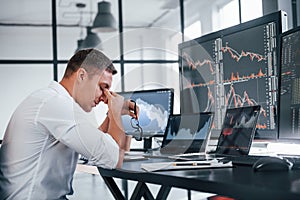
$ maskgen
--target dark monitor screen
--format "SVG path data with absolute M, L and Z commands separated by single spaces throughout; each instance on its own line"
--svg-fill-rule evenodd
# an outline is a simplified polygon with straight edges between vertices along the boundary
M 257 122 L 260 112 L 261 107 L 258 105 L 254 106 L 249 106 L 245 107 L 231 108 L 227 109 L 224 120 L 222 129 L 218 141 L 216 152 L 217 154 L 236 155 L 246 155 L 249 153 L 253 138 L 255 134 L 255 130 L 257 126 Z
M 188 140 L 190 141 L 195 139 L 196 140 L 204 140 L 209 133 L 211 128 L 212 123 L 213 115 L 212 113 L 202 113 L 198 114 L 195 113 L 191 114 L 182 114 L 174 115 L 170 116 L 168 130 L 166 131 L 167 133 L 165 136 L 167 141 L 178 140 Z
M 225 29 L 180 44 L 179 48 L 181 91 L 180 95 L 181 105 L 181 113 L 190 112 L 215 112 L 214 128 L 211 132 L 220 133 L 226 109 L 257 105 L 261 105 L 261 114 L 258 120 L 258 126 L 255 137 L 276 139 L 278 134 L 277 111 L 278 92 L 276 83 L 278 74 L 279 48 L 278 46 L 279 36 L 282 31 L 282 21 L 286 20 L 286 14 L 280 11 Z
M 300 139 L 300 27 L 297 27 L 282 34 L 281 40 L 281 56 L 280 91 L 280 102 L 279 135 L 279 139 Z
M 176 149 L 182 153 L 185 152 L 191 152 L 195 153 L 200 151 L 204 152 L 210 133 L 214 116 L 213 113 L 208 112 L 206 113 L 198 113 L 182 114 L 170 115 L 167 128 L 165 132 L 162 144 L 162 153 L 164 148 L 171 148 Z
M 173 114 L 174 90 L 169 88 L 164 89 L 147 90 L 128 92 L 120 92 L 119 94 L 123 96 L 126 99 L 131 99 L 135 101 L 139 108 L 139 125 L 143 128 L 143 137 L 158 136 L 163 136 L 168 120 L 170 114 Z M 139 134 L 136 129 L 131 126 L 131 117 L 127 115 L 123 115 L 122 120 L 123 126 L 126 134 L 130 135 L 134 135 L 134 136 Z

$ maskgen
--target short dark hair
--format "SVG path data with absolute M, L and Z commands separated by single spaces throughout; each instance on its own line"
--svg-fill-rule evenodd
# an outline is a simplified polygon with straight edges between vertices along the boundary
M 88 73 L 89 75 L 93 75 L 96 71 L 100 70 L 101 71 L 105 70 L 111 72 L 113 75 L 117 73 L 117 71 L 112 62 L 109 58 L 100 51 L 96 49 L 90 48 L 89 49 L 85 49 L 77 51 L 71 58 L 68 62 L 67 67 L 65 71 L 64 78 L 68 78 L 80 68 L 84 68 Z

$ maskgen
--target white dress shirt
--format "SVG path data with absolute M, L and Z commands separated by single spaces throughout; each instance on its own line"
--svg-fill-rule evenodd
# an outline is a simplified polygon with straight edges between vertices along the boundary
M 78 158 L 78 153 L 88 158 L 90 163 L 107 168 L 112 168 L 116 167 L 119 156 L 119 148 L 117 144 L 110 135 L 102 132 L 88 120 L 88 116 L 61 85 L 56 82 L 52 82 L 48 87 L 33 93 L 20 104 L 12 116 L 9 123 L 4 136 L 0 151 L 0 199 L 25 199 L 29 200 L 44 199 L 66 199 L 66 195 L 73 194 L 72 181 Z

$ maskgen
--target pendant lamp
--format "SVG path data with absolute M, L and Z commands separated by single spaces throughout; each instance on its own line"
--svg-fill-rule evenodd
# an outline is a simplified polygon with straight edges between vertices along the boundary
M 91 27 L 87 27 L 87 34 L 85 38 L 81 43 L 81 48 L 95 48 L 100 49 L 100 45 L 98 45 L 102 42 L 101 41 L 97 34 L 96 34 L 91 31 Z
M 109 32 L 116 31 L 116 21 L 114 17 L 111 12 L 111 3 L 104 1 L 100 2 L 98 2 L 98 12 L 95 18 L 93 23 L 92 30 L 94 32 Z
M 78 41 L 77 39 L 77 48 L 75 52 L 79 51 L 79 50 L 83 49 L 82 46 L 83 39 L 79 39 Z

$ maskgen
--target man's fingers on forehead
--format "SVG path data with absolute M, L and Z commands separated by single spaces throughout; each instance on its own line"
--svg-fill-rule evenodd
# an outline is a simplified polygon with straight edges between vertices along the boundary
M 106 96 L 108 98 L 112 96 L 111 93 L 108 89 L 104 89 L 104 93 Z
M 113 96 L 117 96 L 117 93 L 110 91 L 111 95 Z

